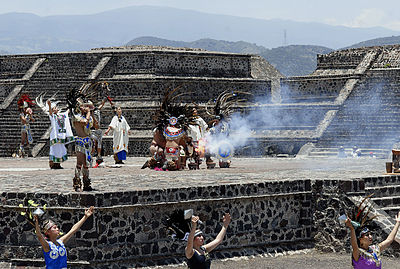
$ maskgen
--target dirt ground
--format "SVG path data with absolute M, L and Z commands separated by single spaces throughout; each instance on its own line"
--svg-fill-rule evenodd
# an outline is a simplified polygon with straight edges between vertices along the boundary
M 249 257 L 243 257 L 221 260 L 213 260 L 211 267 L 213 269 L 240 269 L 244 268 L 259 269 L 336 269 L 353 268 L 351 265 L 351 257 L 349 253 L 335 253 L 323 254 L 316 251 L 308 251 L 305 253 L 301 253 L 282 255 L 278 255 L 274 257 L 263 256 Z M 382 268 L 387 269 L 400 269 L 400 260 L 395 258 L 383 257 L 382 260 Z M 147 267 L 146 269 L 160 268 L 171 269 L 187 269 L 188 267 L 183 264 L 178 265 L 151 267 Z

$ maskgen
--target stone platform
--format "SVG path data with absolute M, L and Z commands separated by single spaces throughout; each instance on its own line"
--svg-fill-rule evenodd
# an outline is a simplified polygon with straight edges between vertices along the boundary
M 354 159 L 350 158 L 342 159 L 332 158 L 316 159 L 278 158 L 242 158 L 233 160 L 231 168 L 227 169 L 219 169 L 207 170 L 204 163 L 199 170 L 193 170 L 158 172 L 148 169 L 140 169 L 147 158 L 142 157 L 128 158 L 124 166 L 117 168 L 105 167 L 107 168 L 90 169 L 90 175 L 95 191 L 89 193 L 96 194 L 107 192 L 137 191 L 208 186 L 215 185 L 261 183 L 272 180 L 317 179 L 351 179 L 368 177 L 381 176 L 385 173 L 385 161 L 381 159 L 365 158 Z M 76 158 L 72 157 L 62 165 L 66 169 L 58 170 L 49 170 L 48 165 L 48 159 L 44 157 L 19 159 L 9 158 L 1 158 L 0 165 L 0 182 L 1 192 L 52 193 L 75 193 L 72 189 L 72 180 Z M 105 157 L 106 165 L 113 165 L 114 163 L 111 157 Z
M 204 163 L 202 169 L 193 171 L 158 172 L 141 168 L 146 158 L 129 158 L 122 167 L 92 168 L 90 173 L 95 191 L 76 193 L 71 188 L 75 162 L 73 157 L 65 163 L 63 170 L 49 170 L 47 158 L 34 158 L 20 159 L 2 158 L 0 164 L 0 261 L 31 265 L 44 263 L 38 242 L 30 226 L 19 213 L 19 204 L 30 199 L 48 207 L 48 215 L 58 223 L 62 231 L 68 231 L 83 214 L 85 208 L 92 205 L 96 207 L 96 212 L 67 245 L 70 265 L 88 268 L 109 268 L 112 263 L 117 269 L 145 265 L 174 263 L 183 259 L 185 243 L 169 239 L 164 219 L 175 210 L 193 208 L 205 224 L 202 228 L 207 236 L 206 240 L 215 237 L 220 229 L 222 213 L 228 211 L 232 214 L 232 220 L 225 241 L 212 255 L 218 258 L 309 248 L 316 244 L 315 236 L 320 230 L 319 217 L 325 217 L 324 223 L 337 223 L 337 213 L 346 207 L 345 195 L 357 193 L 365 194 L 363 178 L 396 178 L 396 176 L 384 176 L 385 162 L 381 160 L 371 158 L 347 159 L 233 158 L 232 168 L 207 170 Z M 106 164 L 113 164 L 112 157 L 105 157 Z M 339 228 L 339 234 L 343 234 L 344 227 Z

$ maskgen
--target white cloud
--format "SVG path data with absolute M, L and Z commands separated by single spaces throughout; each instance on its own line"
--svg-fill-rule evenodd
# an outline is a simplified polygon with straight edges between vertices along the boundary
M 368 27 L 381 26 L 387 24 L 387 20 L 388 18 L 386 14 L 383 10 L 375 8 L 368 8 L 370 9 L 365 9 L 361 10 L 361 13 L 350 22 L 345 24 L 347 25 L 345 26 L 354 27 Z
M 391 21 L 384 25 L 384 27 L 388 28 L 393 30 L 400 31 L 400 21 Z

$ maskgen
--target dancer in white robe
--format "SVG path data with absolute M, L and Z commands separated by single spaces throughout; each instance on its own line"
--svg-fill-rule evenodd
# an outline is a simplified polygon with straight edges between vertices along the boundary
M 124 164 L 123 160 L 126 160 L 126 156 L 128 152 L 128 145 L 129 141 L 130 127 L 126 120 L 124 116 L 122 116 L 122 111 L 121 107 L 117 107 L 116 112 L 117 113 L 113 118 L 108 128 L 105 133 L 107 136 L 110 130 L 114 131 L 113 132 L 113 145 L 114 159 L 116 164 Z
M 49 117 L 51 122 L 50 143 L 49 162 L 50 168 L 55 169 L 61 169 L 60 163 L 68 159 L 67 150 L 65 145 L 74 141 L 74 137 L 72 131 L 69 118 L 69 109 L 65 112 L 60 112 L 55 102 L 52 104 L 50 100 L 47 101 L 48 107 Z

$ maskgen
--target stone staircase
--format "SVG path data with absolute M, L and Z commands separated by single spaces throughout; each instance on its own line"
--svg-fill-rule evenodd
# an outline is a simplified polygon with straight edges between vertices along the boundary
M 390 150 L 393 146 L 399 140 L 400 128 L 397 123 L 400 121 L 400 107 L 399 102 L 400 84 L 392 78 L 370 79 L 363 79 L 357 86 L 337 113 L 335 118 L 321 137 L 316 147 L 319 148 L 329 148 L 334 147 L 338 148 L 339 146 L 350 147 L 356 146 L 367 150 L 374 149 Z M 379 91 L 375 90 L 379 87 Z
M 314 149 L 310 152 L 309 156 L 315 157 L 332 156 L 337 154 L 337 150 L 341 145 L 349 151 L 354 145 L 362 150 L 363 155 L 368 155 L 371 151 L 377 158 L 387 158 L 394 144 L 398 142 L 400 131 L 398 124 L 400 117 L 399 95 L 400 91 L 399 75 L 395 71 L 379 70 L 376 67 L 378 62 L 383 59 L 382 53 L 386 53 L 379 50 L 372 50 L 364 55 L 364 59 L 357 67 L 354 72 L 354 75 L 361 75 L 354 78 L 351 86 L 347 90 L 343 89 L 343 97 L 335 101 L 339 106 L 331 122 L 319 137 Z
M 400 210 L 400 175 L 396 176 L 387 176 L 368 178 L 365 179 L 365 189 L 366 195 L 374 194 L 371 200 L 378 206 L 383 210 L 390 216 L 394 217 Z
M 45 99 L 57 93 L 55 98 L 65 103 L 66 94 L 73 88 L 79 88 L 83 83 L 93 81 L 108 81 L 112 91 L 111 96 L 116 104 L 122 107 L 130 125 L 133 133 L 130 140 L 130 154 L 142 156 L 147 154 L 147 149 L 151 139 L 151 131 L 153 127 L 153 116 L 159 105 L 160 98 L 166 89 L 181 86 L 188 94 L 181 98 L 181 102 L 190 103 L 194 101 L 200 105 L 205 103 L 227 89 L 252 92 L 256 96 L 263 96 L 264 100 L 270 100 L 271 82 L 263 78 L 253 78 L 251 72 L 251 62 L 252 56 L 235 54 L 202 52 L 178 51 L 171 49 L 115 49 L 95 50 L 88 52 L 47 54 L 30 56 L 31 60 L 23 65 L 25 74 L 18 72 L 21 68 L 13 58 L 18 56 L 5 56 L 3 60 L 11 62 L 14 69 L 0 70 L 0 76 L 7 77 L 10 70 L 20 74 L 13 80 L 0 80 L 0 89 L 4 88 L 6 92 L 1 97 L 3 101 L 0 107 L 0 128 L 6 130 L 0 140 L 0 157 L 10 157 L 20 143 L 20 125 L 16 102 L 21 93 L 28 93 L 32 99 L 43 92 L 47 92 Z M 49 121 L 46 115 L 35 108 L 35 115 L 36 121 L 31 125 L 33 133 L 36 155 L 47 155 L 48 147 L 48 135 Z M 102 129 L 106 129 L 114 113 L 107 104 L 102 114 Z M 111 153 L 112 137 L 104 137 L 106 155 Z M 37 58 L 41 60 L 40 65 L 34 63 Z M 199 62 L 204 63 L 202 67 L 197 66 Z
M 39 66 L 29 74 L 29 70 L 25 73 L 25 78 L 22 82 L 22 86 L 16 94 L 10 98 L 10 102 L 5 106 L 0 115 L 0 127 L 3 131 L 3 134 L 0 138 L 0 144 L 3 148 L 0 152 L 0 157 L 10 157 L 16 150 L 20 142 L 20 123 L 17 103 L 20 93 L 27 93 L 32 99 L 44 92 L 47 92 L 47 98 L 56 93 L 56 99 L 65 102 L 66 98 L 66 94 L 70 89 L 80 87 L 82 83 L 87 81 L 87 77 L 99 61 L 98 57 L 79 58 L 80 60 L 70 56 L 69 54 L 65 54 L 60 57 L 50 54 L 43 58 Z M 34 144 L 48 142 L 48 137 L 43 137 L 49 127 L 49 121 L 47 116 L 38 107 L 34 107 L 34 114 L 35 122 L 31 123 L 31 128 L 34 140 Z
M 382 159 L 388 159 L 391 155 L 391 151 L 389 150 L 382 149 L 378 148 L 360 148 L 361 152 L 361 157 L 370 157 Z M 308 156 L 314 158 L 338 157 L 338 148 L 324 148 L 320 147 L 322 148 L 316 148 L 311 151 Z M 344 148 L 346 156 L 349 158 L 353 158 L 352 153 L 353 149 L 351 148 Z

